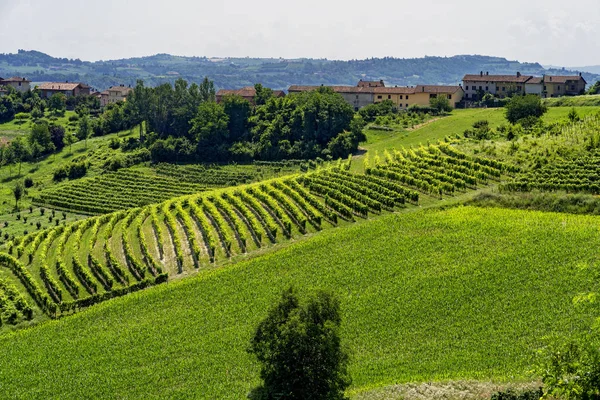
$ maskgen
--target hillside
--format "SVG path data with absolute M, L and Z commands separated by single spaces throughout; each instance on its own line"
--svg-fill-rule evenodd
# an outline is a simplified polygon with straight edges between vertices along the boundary
M 410 59 L 392 58 L 340 61 L 321 59 L 299 59 L 295 60 L 236 58 L 212 59 L 204 57 L 185 57 L 161 54 L 146 57 L 92 62 L 52 57 L 41 52 L 20 50 L 17 54 L 0 54 L 0 76 L 24 75 L 34 82 L 51 81 L 83 81 L 101 90 L 116 84 L 134 85 L 137 79 L 143 79 L 147 85 L 152 86 L 182 78 L 198 84 L 207 75 L 218 88 L 237 88 L 259 83 L 275 89 L 286 89 L 293 84 L 319 85 L 340 84 L 354 85 L 359 79 L 374 80 L 383 79 L 388 85 L 445 84 L 458 84 L 466 73 L 476 73 L 487 70 L 490 74 L 513 74 L 518 72 L 540 76 L 544 74 L 576 74 L 563 69 L 544 69 L 539 63 L 523 63 L 502 58 L 476 55 L 459 55 L 451 57 L 430 57 Z M 583 74 L 589 85 L 599 79 L 600 75 L 587 72 Z
M 224 269 L 110 301 L 79 314 L 0 338 L 0 373 L 3 377 L 3 388 L 15 398 L 49 397 L 76 398 L 242 398 L 257 381 L 259 370 L 245 351 L 254 326 L 283 289 L 292 284 L 302 292 L 323 288 L 332 290 L 341 298 L 343 314 L 342 335 L 351 352 L 352 393 L 377 386 L 404 382 L 470 378 L 527 379 L 535 349 L 541 347 L 543 335 L 566 335 L 587 325 L 590 318 L 572 307 L 572 296 L 590 289 L 594 278 L 590 268 L 595 262 L 600 241 L 597 217 L 575 216 L 494 209 L 456 208 L 444 211 L 423 211 L 393 215 L 349 227 L 325 231 L 310 239 L 274 253 Z

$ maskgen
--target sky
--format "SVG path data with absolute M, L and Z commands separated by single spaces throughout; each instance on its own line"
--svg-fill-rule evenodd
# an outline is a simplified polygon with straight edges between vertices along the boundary
M 494 55 L 524 62 L 539 62 L 544 65 L 571 66 L 600 65 L 600 7 L 597 0 L 579 0 L 575 2 L 560 0 L 435 0 L 388 0 L 366 1 L 344 0 L 168 0 L 0 0 L 0 53 L 14 53 L 19 49 L 42 51 L 56 57 L 77 58 L 90 61 L 125 58 L 163 53 L 188 56 L 226 57 L 323 58 L 344 60 L 386 56 L 404 58 L 466 54 Z

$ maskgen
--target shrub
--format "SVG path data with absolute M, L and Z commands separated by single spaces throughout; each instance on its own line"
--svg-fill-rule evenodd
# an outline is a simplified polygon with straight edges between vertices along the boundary
M 514 124 L 523 119 L 531 116 L 539 118 L 545 114 L 547 110 L 547 108 L 542 102 L 541 98 L 536 95 L 528 95 L 524 96 L 515 96 L 505 106 L 507 120 Z
M 32 178 L 30 177 L 26 177 L 24 180 L 24 186 L 25 188 L 29 188 L 33 187 L 34 183 Z
M 543 396 L 543 392 L 542 388 L 538 388 L 540 389 L 521 391 L 519 392 L 512 389 L 509 389 L 505 391 L 495 393 L 491 396 L 491 400 L 539 400 Z

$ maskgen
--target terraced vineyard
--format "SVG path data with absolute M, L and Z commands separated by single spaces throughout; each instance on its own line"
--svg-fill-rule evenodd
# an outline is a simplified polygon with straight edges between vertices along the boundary
M 600 194 L 600 155 L 592 155 L 594 156 L 582 157 L 575 160 L 562 162 L 544 166 L 538 169 L 517 175 L 514 180 L 502 185 L 502 188 L 508 191 L 527 192 L 532 190 L 551 191 L 565 191 L 570 193 L 581 192 L 596 194 Z
M 468 156 L 445 144 L 423 148 L 386 153 L 386 162 L 378 161 L 363 175 L 351 174 L 345 164 L 309 173 L 274 179 L 244 186 L 214 190 L 176 198 L 141 208 L 134 208 L 94 217 L 72 224 L 33 233 L 9 244 L 8 254 L 0 254 L 0 266 L 10 269 L 13 279 L 25 288 L 31 301 L 52 318 L 104 300 L 163 282 L 172 277 L 214 267 L 235 257 L 241 257 L 267 246 L 359 218 L 364 218 L 418 203 L 421 195 L 437 197 L 471 189 L 496 179 L 510 169 L 497 162 Z M 103 207 L 100 199 L 96 207 Z
M 33 202 L 38 205 L 91 214 L 102 214 L 161 202 L 171 198 L 201 192 L 211 188 L 234 186 L 272 177 L 282 172 L 291 173 L 298 170 L 296 163 L 266 163 L 257 165 L 222 167 L 207 167 L 200 165 L 189 165 L 159 164 L 153 168 L 129 168 L 97 176 L 64 183 L 42 191 Z

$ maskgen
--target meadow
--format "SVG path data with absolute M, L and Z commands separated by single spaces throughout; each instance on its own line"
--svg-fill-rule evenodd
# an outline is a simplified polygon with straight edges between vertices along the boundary
M 457 379 L 487 379 L 508 380 L 529 379 L 535 349 L 544 345 L 543 336 L 574 334 L 590 322 L 591 317 L 572 306 L 573 297 L 594 287 L 599 239 L 597 217 L 465 207 L 387 215 L 374 220 L 314 234 L 312 238 L 245 262 L 108 301 L 79 314 L 0 337 L 0 373 L 3 377 L 3 389 L 15 398 L 227 398 L 240 399 L 258 382 L 258 368 L 245 350 L 254 327 L 285 288 L 294 284 L 302 294 L 325 288 L 340 296 L 343 313 L 342 337 L 351 354 L 350 371 L 354 381 L 349 393 L 354 395 L 375 387 L 405 382 Z

